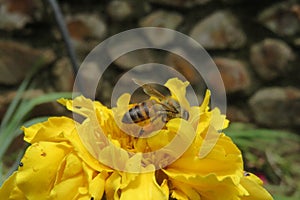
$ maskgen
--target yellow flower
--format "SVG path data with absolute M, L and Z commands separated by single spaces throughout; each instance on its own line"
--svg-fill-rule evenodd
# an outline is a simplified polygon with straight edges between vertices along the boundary
M 76 114 L 75 119 L 64 117 L 51 117 L 48 121 L 34 125 L 28 128 L 23 128 L 26 142 L 32 144 L 26 151 L 18 170 L 0 187 L 0 199 L 103 199 L 101 198 L 128 200 L 132 199 L 155 200 L 174 198 L 178 199 L 209 200 L 248 199 L 265 200 L 272 199 L 271 195 L 261 186 L 262 183 L 259 178 L 252 174 L 244 172 L 241 153 L 234 143 L 224 133 L 220 133 L 229 123 L 217 108 L 210 111 L 208 105 L 210 97 L 209 91 L 200 107 L 190 106 L 185 96 L 185 91 L 188 84 L 177 79 L 171 79 L 164 85 L 170 89 L 173 98 L 178 100 L 181 106 L 189 112 L 189 119 L 174 118 L 167 122 L 163 129 L 151 131 L 145 138 L 136 137 L 141 127 L 137 124 L 122 124 L 122 117 L 128 109 L 130 95 L 125 94 L 119 98 L 116 108 L 110 109 L 96 101 L 92 101 L 81 96 L 71 100 L 62 99 L 58 101 Z M 212 146 L 205 157 L 198 156 L 201 149 L 208 146 Z M 144 121 L 145 127 L 149 123 Z

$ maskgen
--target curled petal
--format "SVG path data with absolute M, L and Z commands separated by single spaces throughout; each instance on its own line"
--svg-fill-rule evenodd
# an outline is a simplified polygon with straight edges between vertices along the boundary
M 49 197 L 51 199 L 56 199 L 60 200 L 67 199 L 73 199 L 77 196 L 79 196 L 79 192 L 78 187 L 79 189 L 82 185 L 84 178 L 83 174 L 79 174 L 77 175 L 69 178 L 55 185 L 54 186 L 51 191 Z
M 152 151 L 158 150 L 164 147 L 165 147 L 171 143 L 172 146 L 168 147 L 169 148 L 177 152 L 172 152 L 174 153 L 182 151 L 183 152 L 192 142 L 195 135 L 195 132 L 193 128 L 190 123 L 189 123 L 185 120 L 177 118 L 171 120 L 166 124 L 167 128 L 166 130 L 162 130 L 158 132 L 158 133 L 151 137 L 146 139 L 149 147 Z
M 273 198 L 262 186 L 262 182 L 258 177 L 251 173 L 248 173 L 248 175 L 243 177 L 241 180 L 241 185 L 247 190 L 249 194 L 241 198 L 243 200 L 272 200 Z
M 165 85 L 171 92 L 173 98 L 177 99 L 181 106 L 186 109 L 188 110 L 190 109 L 190 105 L 185 96 L 186 94 L 186 87 L 190 84 L 187 82 L 183 82 L 181 81 L 177 78 L 173 78 L 169 80 L 168 80 Z
M 103 114 L 103 120 L 107 119 L 110 114 L 111 114 L 111 110 L 104 106 L 99 102 L 94 102 L 91 100 L 82 96 L 78 96 L 80 97 L 77 97 L 73 100 L 63 99 L 63 98 L 58 100 L 59 103 L 65 106 L 69 110 L 79 114 L 83 116 L 87 117 L 90 115 L 91 111 L 93 112 L 98 108 L 99 110 L 103 110 L 104 111 L 100 114 Z
M 102 199 L 103 193 L 104 193 L 105 183 L 105 179 L 109 176 L 107 172 L 104 171 L 100 173 L 95 177 L 91 180 L 89 182 L 89 192 L 91 195 L 95 200 Z
M 122 192 L 120 198 L 122 200 L 132 200 L 133 196 L 135 200 L 151 200 L 155 199 L 159 200 L 168 199 L 168 193 L 166 193 L 166 190 L 161 187 L 156 181 L 155 176 L 155 171 L 147 173 L 142 173 L 137 175 L 134 180 L 133 180 L 124 188 L 122 188 Z M 154 168 L 150 165 L 146 167 Z M 164 184 L 164 187 L 166 187 L 166 184 Z M 148 170 L 150 169 L 145 169 Z
M 0 199 L 26 199 L 26 198 L 23 192 L 18 188 L 16 184 L 16 180 L 17 172 L 15 172 L 5 181 L 0 189 Z
M 72 119 L 65 117 L 51 117 L 46 122 L 35 124 L 28 128 L 24 127 L 22 127 L 22 131 L 23 130 L 25 135 L 24 140 L 29 143 L 34 143 L 40 141 L 51 141 L 55 142 L 66 141 L 66 138 L 64 138 L 63 134 L 72 132 L 75 128 L 75 123 Z
M 216 143 L 213 148 L 208 155 L 204 158 L 200 158 L 198 155 L 200 149 L 203 142 L 203 138 L 197 135 L 194 142 L 184 154 L 177 160 L 166 168 L 166 170 L 171 169 L 179 169 L 183 172 L 186 172 L 203 175 L 211 173 L 214 173 L 222 175 L 228 174 L 228 175 L 232 174 L 236 174 L 238 176 L 242 176 L 243 163 L 241 153 L 234 143 L 228 137 L 223 134 L 218 134 L 220 133 L 214 132 L 219 135 L 219 137 Z
M 211 94 L 210 90 L 206 90 L 206 92 L 203 100 L 202 103 L 199 108 L 201 113 L 206 112 L 209 110 L 209 105 Z
M 95 151 L 89 151 L 89 148 L 87 148 L 86 143 L 84 146 L 83 142 L 84 140 L 80 138 L 77 132 L 77 130 L 74 130 L 74 131 L 70 133 L 65 135 L 65 136 L 71 144 L 79 157 L 83 160 L 91 167 L 95 170 L 100 171 L 104 170 L 108 171 L 112 171 L 112 169 L 100 163 L 95 154 L 93 155 L 91 154 Z M 102 148 L 97 147 L 99 148 L 97 151 Z M 81 131 L 82 129 L 78 130 Z M 84 128 L 82 125 L 81 128 L 83 127 Z M 93 140 L 94 142 L 96 141 L 94 140 Z
M 165 173 L 170 177 L 172 184 L 173 188 L 171 190 L 175 192 L 175 196 L 179 195 L 184 197 L 183 199 L 187 197 L 187 199 L 194 199 L 192 198 L 199 199 L 212 200 L 218 200 L 233 199 L 238 200 L 242 196 L 248 192 L 242 187 L 238 185 L 239 177 L 231 176 L 218 176 L 212 173 L 202 176 L 190 173 L 181 173 L 177 171 L 173 171 L 169 170 L 168 171 L 164 170 Z
M 42 199 L 50 194 L 50 192 L 53 187 L 56 177 L 57 172 L 62 161 L 67 153 L 71 150 L 69 145 L 62 143 L 43 142 L 39 142 L 31 145 L 27 150 L 22 160 L 23 166 L 19 168 L 16 179 L 17 187 L 25 194 L 28 199 Z
M 115 171 L 107 178 L 105 188 L 105 192 L 107 200 L 118 200 L 120 199 L 120 195 L 121 189 L 120 191 L 121 181 L 122 177 L 121 176 L 117 171 Z
M 217 130 L 222 130 L 228 127 L 229 122 L 226 118 L 226 116 L 221 114 L 219 109 L 217 108 L 216 108 L 212 110 L 211 113 L 212 114 L 210 124 L 212 126 Z
M 179 182 L 174 181 L 172 182 L 174 189 L 172 192 L 172 197 L 178 199 L 185 199 L 189 200 L 190 199 L 197 200 L 201 200 L 201 198 L 200 193 L 189 185 L 183 183 L 178 181 Z
M 71 152 L 70 154 L 66 155 L 64 159 L 62 161 L 58 169 L 58 171 L 56 179 L 54 185 L 58 184 L 70 178 L 77 176 L 77 175 L 82 173 L 82 165 L 81 161 L 76 155 Z
M 98 159 L 102 163 L 106 164 L 113 168 L 114 169 L 125 170 L 126 168 L 126 163 L 129 159 L 129 154 L 124 149 L 117 147 L 112 144 L 106 147 L 99 152 Z

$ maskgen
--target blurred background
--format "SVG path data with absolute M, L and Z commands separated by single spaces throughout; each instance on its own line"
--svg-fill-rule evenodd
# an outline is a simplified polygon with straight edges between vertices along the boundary
M 227 95 L 227 116 L 232 125 L 225 131 L 241 149 L 244 157 L 245 169 L 253 172 L 260 177 L 275 199 L 285 200 L 300 199 L 300 65 L 300 2 L 295 0 L 251 0 L 132 0 L 71 0 L 59 0 L 57 9 L 53 8 L 53 0 L 0 0 L 0 159 L 1 183 L 17 166 L 26 146 L 20 128 L 23 124 L 27 126 L 37 122 L 46 120 L 48 116 L 72 115 L 54 100 L 63 97 L 71 98 L 74 79 L 77 70 L 87 54 L 102 41 L 115 34 L 137 27 L 163 27 L 173 29 L 192 37 L 206 49 L 216 64 L 223 79 Z M 155 50 L 141 50 L 131 52 L 117 59 L 104 73 L 97 90 L 97 99 L 109 106 L 112 89 L 120 76 L 137 65 L 153 62 L 165 64 L 177 70 L 189 80 L 201 99 L 206 87 L 189 63 L 173 53 Z M 171 43 L 173 38 L 162 38 L 161 43 Z M 210 78 L 213 84 L 214 75 Z M 67 32 L 63 31 L 65 25 Z M 61 10 L 62 16 L 58 16 Z

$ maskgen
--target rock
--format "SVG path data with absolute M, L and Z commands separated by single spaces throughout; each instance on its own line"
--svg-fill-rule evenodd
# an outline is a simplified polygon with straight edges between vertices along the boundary
M 133 11 L 131 6 L 129 2 L 127 1 L 113 0 L 115 1 L 112 1 L 108 4 L 107 11 L 110 16 L 111 17 L 115 20 L 117 21 L 121 21 L 127 18 L 132 15 Z
M 157 11 L 156 11 L 145 17 L 139 21 L 139 25 L 142 27 L 156 27 L 167 28 L 175 30 L 178 26 L 183 21 L 183 17 L 179 13 L 173 12 L 169 12 L 161 10 Z M 165 32 L 161 30 L 156 30 L 158 31 L 147 31 L 146 34 L 150 41 L 154 44 L 163 46 L 164 45 L 169 43 L 173 41 L 175 35 L 171 35 L 167 32 Z
M 142 50 L 134 51 L 127 53 L 124 55 L 115 60 L 114 63 L 117 65 L 121 68 L 127 70 L 132 68 L 136 66 L 148 63 L 152 63 L 155 61 L 155 57 L 152 51 L 151 50 L 143 49 Z
M 166 61 L 165 61 L 167 65 L 173 67 L 186 78 L 192 84 L 197 84 L 198 86 L 202 85 L 202 86 L 204 85 L 203 80 L 196 70 L 193 65 L 180 56 L 177 56 L 179 55 L 173 53 L 169 53 L 166 57 Z M 201 84 L 198 83 L 203 83 Z
M 227 108 L 227 112 L 226 115 L 227 119 L 231 122 L 242 122 L 246 123 L 250 122 L 250 120 L 248 116 L 244 111 L 244 109 L 241 109 L 235 106 L 230 106 Z
M 234 3 L 238 4 L 236 3 L 242 3 L 248 0 L 223 0 L 221 1 L 227 4 L 236 4 Z
M 52 70 L 52 73 L 54 77 L 54 85 L 57 91 L 62 91 L 60 92 L 67 91 L 72 91 L 74 82 L 74 74 L 71 63 L 67 57 L 65 57 L 57 61 Z
M 225 88 L 227 93 L 231 93 L 241 91 L 246 92 L 250 87 L 252 82 L 251 77 L 248 71 L 246 66 L 243 62 L 238 60 L 220 57 L 217 57 L 213 59 L 218 68 L 224 83 Z M 212 79 L 210 80 L 214 80 L 216 79 Z
M 9 31 L 22 29 L 27 23 L 32 22 L 33 18 L 38 19 L 36 18 L 41 18 L 41 15 L 40 10 L 42 10 L 42 5 L 40 1 L 32 0 L 5 0 L 1 2 L 0 9 L 0 29 L 6 30 Z
M 78 84 L 83 84 L 78 88 L 76 88 L 79 92 L 82 87 L 85 91 L 83 91 L 85 96 L 90 97 L 90 93 L 91 94 L 95 95 L 95 91 L 92 90 L 93 86 L 98 83 L 98 74 L 100 74 L 100 69 L 98 64 L 94 61 L 89 61 L 91 62 L 85 62 L 84 64 L 84 68 L 81 69 L 80 76 L 82 77 L 80 77 L 82 81 Z M 89 95 L 86 95 L 87 94 Z
M 19 83 L 23 80 L 26 75 L 35 65 L 40 64 L 44 66 L 54 61 L 55 55 L 52 50 L 45 50 L 35 49 L 25 44 L 9 41 L 0 41 L 0 84 L 9 85 L 14 85 Z
M 133 49 L 141 46 L 145 46 L 146 40 L 140 36 L 132 34 L 125 38 L 121 37 L 117 38 L 117 39 L 110 42 L 107 49 L 109 56 L 113 62 L 121 68 L 125 70 L 128 70 L 138 65 L 155 62 L 156 61 L 158 57 L 154 55 L 154 51 L 149 49 L 144 49 L 128 52 L 129 49 Z M 119 55 L 122 55 L 122 56 L 119 57 Z M 123 56 L 122 54 L 125 52 Z M 159 60 L 158 63 L 160 63 Z
M 262 24 L 275 33 L 281 36 L 290 36 L 294 35 L 300 31 L 300 21 L 299 16 L 297 13 L 298 9 L 296 8 L 300 5 L 287 2 L 283 2 L 281 3 L 275 4 L 268 8 L 263 11 L 258 17 L 259 20 Z
M 150 10 L 150 6 L 147 1 L 143 1 L 125 0 L 112 0 L 114 1 L 110 1 L 107 6 L 107 12 L 108 14 L 113 20 L 118 21 L 124 21 L 130 19 L 137 19 L 145 15 L 145 13 L 149 12 Z
M 260 90 L 253 95 L 250 99 L 249 103 L 251 108 L 254 115 L 254 120 L 258 123 L 266 126 L 273 127 L 277 127 L 300 126 L 300 90 L 296 88 L 292 87 L 271 87 L 265 88 Z
M 293 5 L 292 5 L 290 10 L 294 13 L 299 20 L 300 20 L 300 4 L 295 4 Z
M 94 14 L 88 14 L 78 13 L 80 14 L 66 16 L 66 23 L 75 49 L 80 58 L 84 58 L 95 46 L 99 44 L 102 39 L 106 36 L 107 28 L 105 23 L 98 15 Z
M 294 41 L 294 45 L 298 47 L 300 47 L 300 38 L 296 38 Z
M 189 8 L 197 5 L 202 5 L 212 0 L 150 0 L 150 2 L 151 2 L 163 5 L 168 5 L 176 7 L 185 7 Z
M 233 15 L 229 12 L 225 11 L 217 11 L 204 19 L 199 21 L 193 28 L 190 33 L 190 36 L 198 42 L 205 48 L 210 49 L 225 49 L 227 48 L 236 49 L 244 46 L 246 42 L 246 36 L 240 26 L 238 19 Z
M 183 17 L 178 13 L 174 12 L 169 12 L 161 10 L 157 10 L 159 11 L 152 12 L 151 14 L 140 20 L 139 25 L 142 27 L 161 27 L 173 29 L 176 29 L 181 22 L 183 21 Z
M 166 57 L 166 64 L 173 67 L 186 77 L 191 83 L 195 83 L 197 80 L 197 76 L 195 76 L 195 73 L 197 73 L 192 64 L 191 64 L 183 58 L 179 56 L 178 55 L 173 53 L 169 53 Z
M 66 21 L 68 29 L 72 38 L 72 39 L 79 40 L 84 40 L 92 38 L 95 39 L 103 39 L 105 35 L 107 30 L 106 25 L 104 22 L 98 15 L 94 14 L 77 14 L 75 15 L 66 17 Z
M 250 54 L 251 61 L 253 66 L 255 70 L 262 78 L 266 80 L 270 80 L 275 78 L 279 76 L 286 70 L 289 65 L 289 63 L 295 59 L 295 56 L 292 50 L 284 41 L 269 38 L 255 44 L 251 47 Z
M 201 104 L 199 102 L 202 102 L 203 98 L 202 94 L 205 94 L 207 87 L 205 82 L 202 78 L 201 74 L 197 71 L 195 67 L 182 57 L 176 54 L 180 52 L 180 55 L 185 55 L 185 54 L 182 49 L 177 49 L 177 48 L 173 50 L 172 49 L 172 53 L 168 53 L 165 59 L 165 64 L 173 68 L 188 81 L 192 86 L 192 90 L 187 89 L 186 94 L 186 96 L 188 100 L 191 105 L 197 105 Z M 196 95 L 198 102 L 196 102 L 196 101 L 193 97 Z M 177 77 L 177 74 L 174 73 L 174 77 Z

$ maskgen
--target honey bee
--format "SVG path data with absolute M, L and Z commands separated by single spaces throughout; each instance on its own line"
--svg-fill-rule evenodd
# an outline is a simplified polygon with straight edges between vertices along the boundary
M 182 118 L 188 121 L 189 114 L 186 110 L 181 107 L 178 101 L 170 96 L 166 96 L 161 93 L 152 87 L 148 84 L 145 84 L 138 80 L 134 79 L 134 82 L 142 87 L 144 92 L 149 96 L 155 97 L 159 100 L 153 99 L 149 99 L 140 103 L 136 104 L 125 113 L 122 119 L 122 123 L 129 124 L 142 122 L 150 119 L 149 125 L 142 128 L 138 136 L 140 136 L 146 131 L 152 130 L 155 125 L 163 123 L 164 124 L 170 120 L 174 118 Z

